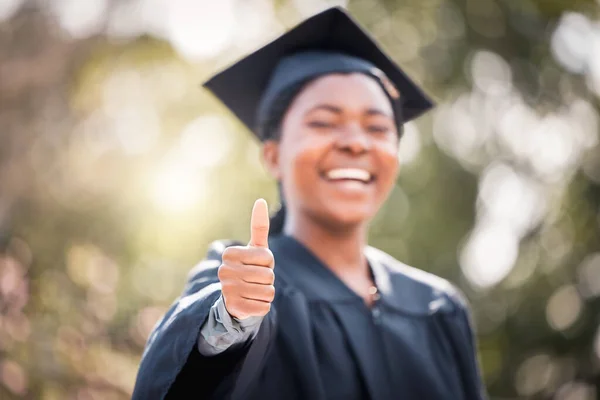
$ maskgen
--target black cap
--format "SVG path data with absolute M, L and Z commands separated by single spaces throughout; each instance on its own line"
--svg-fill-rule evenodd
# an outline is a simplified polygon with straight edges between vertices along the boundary
M 292 85 L 309 80 L 321 75 L 338 72 L 360 72 L 374 77 L 381 85 L 392 102 L 398 124 L 412 120 L 433 107 L 433 103 L 413 81 L 387 56 L 373 39 L 342 8 L 336 7 L 326 10 L 304 21 L 288 32 L 214 76 L 203 85 L 219 98 L 246 126 L 256 134 L 262 119 L 276 100 L 279 93 Z

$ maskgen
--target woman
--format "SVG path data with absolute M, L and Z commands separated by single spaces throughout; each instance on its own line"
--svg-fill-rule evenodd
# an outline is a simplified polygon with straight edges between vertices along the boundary
M 403 123 L 431 108 L 431 102 L 341 9 L 334 8 L 317 15 L 220 74 L 206 84 L 263 142 L 264 163 L 280 185 L 283 207 L 270 223 L 265 200 L 256 201 L 251 218 L 251 241 L 247 247 L 227 241 L 214 244 L 205 260 L 191 272 L 188 287 L 151 334 L 142 360 L 133 397 L 139 399 L 186 398 L 285 399 L 481 399 L 485 396 L 477 365 L 474 339 L 465 302 L 454 286 L 437 277 L 401 264 L 390 256 L 366 245 L 368 225 L 393 188 L 399 169 L 397 153 Z

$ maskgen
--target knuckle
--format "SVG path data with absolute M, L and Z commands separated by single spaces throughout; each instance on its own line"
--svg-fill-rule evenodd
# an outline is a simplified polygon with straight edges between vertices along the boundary
M 259 265 L 266 266 L 270 266 L 273 262 L 274 258 L 273 254 L 270 249 L 264 248 L 257 248 L 255 249 L 256 253 L 255 254 L 256 260 Z
M 236 268 L 228 263 L 224 263 L 218 268 L 217 275 L 219 279 L 221 282 L 229 280 L 236 276 Z
M 232 262 L 226 262 L 220 266 L 218 272 L 218 276 L 220 280 L 238 280 L 243 279 L 247 272 L 243 264 Z
M 271 250 L 267 248 L 261 248 L 262 258 L 263 256 L 265 260 L 269 261 L 275 259 Z
M 274 257 L 273 253 L 272 252 L 269 248 L 265 248 L 264 250 L 266 251 L 267 256 L 271 259 L 275 258 Z
M 227 278 L 227 272 L 228 266 L 225 264 L 221 264 L 218 269 L 217 274 L 218 277 L 220 281 L 222 281 Z
M 222 256 L 223 261 L 229 261 L 229 262 L 238 260 L 239 259 L 242 247 L 240 246 L 232 246 L 228 247 L 223 251 Z
M 234 257 L 231 248 L 226 248 L 221 257 L 222 257 L 222 262 L 225 263 L 233 261 Z
M 228 247 L 223 251 L 222 256 L 222 260 L 224 261 L 228 260 L 232 257 L 232 253 L 233 251 L 232 247 Z
M 275 287 L 272 285 L 268 285 L 267 288 L 266 293 L 267 291 L 267 299 L 270 303 L 271 302 L 274 300 L 276 292 L 275 291 Z
M 274 283 L 275 279 L 275 274 L 273 270 L 271 269 L 266 269 L 265 272 L 264 272 L 267 283 L 271 285 Z

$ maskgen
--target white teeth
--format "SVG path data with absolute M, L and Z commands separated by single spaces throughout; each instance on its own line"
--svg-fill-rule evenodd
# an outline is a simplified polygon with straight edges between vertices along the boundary
M 371 178 L 371 174 L 367 171 L 362 169 L 348 168 L 341 168 L 339 169 L 334 169 L 327 172 L 326 177 L 331 180 L 346 179 L 350 179 L 357 180 L 365 182 L 369 182 Z

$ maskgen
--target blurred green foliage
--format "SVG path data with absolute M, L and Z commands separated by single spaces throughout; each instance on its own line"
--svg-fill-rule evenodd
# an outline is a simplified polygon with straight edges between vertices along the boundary
M 99 33 L 68 36 L 54 13 L 27 3 L 0 24 L 0 399 L 128 399 L 145 341 L 154 324 L 183 288 L 187 271 L 202 258 L 210 241 L 223 238 L 248 239 L 249 209 L 257 196 L 277 205 L 277 189 L 260 164 L 258 145 L 226 109 L 197 87 L 203 79 L 323 6 L 325 2 L 251 1 L 229 1 L 235 7 L 273 11 L 266 28 L 250 42 L 242 40 L 245 24 L 231 42 L 212 55 L 190 61 L 170 40 L 140 33 L 118 38 Z M 407 263 L 457 282 L 471 300 L 478 330 L 484 374 L 492 399 L 600 399 L 600 157 L 597 122 L 600 91 L 592 64 L 577 69 L 576 58 L 588 53 L 600 56 L 600 5 L 592 0 L 423 0 L 416 2 L 353 0 L 347 7 L 382 43 L 389 53 L 438 100 L 440 109 L 410 126 L 399 156 L 404 163 L 398 185 L 372 226 L 371 243 Z M 541 123 L 542 146 L 546 127 L 542 121 L 564 118 L 570 138 L 582 131 L 582 149 L 562 164 L 552 164 L 535 141 L 526 157 L 509 141 L 536 137 L 519 120 L 503 123 L 516 103 L 521 113 Z M 470 240 L 478 228 L 503 229 L 502 220 L 487 221 L 486 210 L 502 182 L 509 182 L 511 207 L 503 217 L 508 221 L 528 209 L 526 228 L 515 234 L 517 259 L 508 264 L 496 261 L 507 254 L 497 233 L 469 257 Z M 567 16 L 576 22 L 589 21 L 589 27 L 576 23 L 563 39 L 580 51 L 560 52 L 559 24 Z M 120 3 L 104 1 L 103 20 L 108 26 Z M 558 141 L 556 155 L 573 142 Z M 538 193 L 542 194 L 531 210 L 526 205 Z M 251 18 L 239 10 L 237 16 L 242 22 Z M 199 37 L 191 41 L 212 41 L 214 37 Z M 506 264 L 506 271 L 493 272 Z

